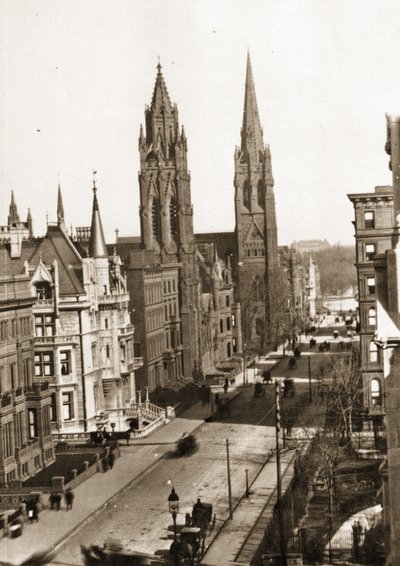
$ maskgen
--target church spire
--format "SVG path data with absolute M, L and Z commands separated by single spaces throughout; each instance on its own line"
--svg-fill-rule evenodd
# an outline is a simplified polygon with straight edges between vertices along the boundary
M 241 135 L 241 151 L 248 155 L 250 159 L 258 160 L 260 152 L 264 152 L 263 139 L 263 134 L 260 122 L 256 97 L 254 82 L 250 57 L 250 53 L 248 51 L 247 58 L 247 65 L 246 74 L 245 93 L 243 117 L 243 121 Z
M 158 62 L 157 69 L 157 73 L 156 80 L 151 103 L 151 110 L 156 113 L 164 112 L 167 113 L 171 112 L 173 108 L 165 82 L 162 72 L 162 68 L 160 62 Z
M 26 222 L 29 232 L 29 238 L 33 238 L 33 225 L 31 212 L 29 207 L 28 209 L 27 218 Z
M 102 226 L 97 197 L 96 193 L 97 191 L 95 180 L 93 180 L 93 196 L 92 217 L 90 238 L 89 245 L 89 257 L 96 258 L 108 257 L 108 255 L 105 240 Z
M 57 224 L 64 229 L 65 229 L 65 225 L 64 210 L 62 198 L 60 183 L 58 185 L 57 207 Z
M 15 202 L 14 195 L 13 191 L 11 191 L 11 200 L 9 208 L 8 223 L 9 226 L 14 223 L 16 223 L 20 222 L 20 218 L 17 210 L 17 206 Z

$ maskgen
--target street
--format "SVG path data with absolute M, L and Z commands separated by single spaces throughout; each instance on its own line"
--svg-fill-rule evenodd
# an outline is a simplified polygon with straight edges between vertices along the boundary
M 233 504 L 243 496 L 245 489 L 245 469 L 248 469 L 250 483 L 256 475 L 270 450 L 275 444 L 275 430 L 264 426 L 239 425 L 220 423 L 205 423 L 197 432 L 199 451 L 190 457 L 177 459 L 168 454 L 148 473 L 139 478 L 130 488 L 118 495 L 105 507 L 88 520 L 59 550 L 51 564 L 77 565 L 83 564 L 79 545 L 102 544 L 110 537 L 120 540 L 130 549 L 153 553 L 159 553 L 169 549 L 172 539 L 172 521 L 168 509 L 167 499 L 173 484 L 180 498 L 179 505 L 178 525 L 183 524 L 185 513 L 190 511 L 198 496 L 205 502 L 211 502 L 217 518 L 217 523 L 226 518 L 228 513 L 228 500 L 226 450 L 226 437 L 230 444 L 230 461 Z M 123 451 L 134 450 L 139 458 L 143 450 L 153 450 L 155 455 L 160 448 L 154 445 L 139 447 L 123 447 Z

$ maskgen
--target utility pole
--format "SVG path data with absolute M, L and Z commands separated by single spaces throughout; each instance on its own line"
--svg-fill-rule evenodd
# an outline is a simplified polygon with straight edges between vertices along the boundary
M 309 390 L 309 401 L 312 402 L 312 392 L 311 373 L 311 357 L 312 356 L 308 355 L 308 372 Z
M 230 440 L 226 439 L 226 443 L 227 463 L 227 467 L 228 485 L 228 489 L 229 509 L 229 519 L 233 519 L 232 502 L 232 496 L 231 481 L 230 468 L 229 447 L 229 441 Z
M 275 383 L 275 406 L 276 428 L 276 459 L 277 481 L 277 501 L 278 523 L 281 566 L 287 566 L 285 532 L 284 527 L 282 503 L 282 494 L 281 473 L 280 450 L 279 435 L 281 428 L 280 399 L 280 383 L 277 379 Z

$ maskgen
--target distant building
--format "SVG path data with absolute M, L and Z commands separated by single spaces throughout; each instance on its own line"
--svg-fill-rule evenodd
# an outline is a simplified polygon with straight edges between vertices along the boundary
M 307 288 L 308 310 L 308 315 L 312 320 L 317 314 L 319 312 L 321 299 L 320 280 L 320 276 L 318 266 L 315 261 L 313 261 L 311 254 L 309 260 L 308 272 L 308 276 L 306 290 Z
M 358 296 L 360 335 L 361 372 L 363 383 L 363 404 L 370 418 L 381 417 L 385 413 L 384 400 L 383 357 L 375 342 L 376 324 L 376 279 L 374 261 L 377 255 L 382 254 L 392 246 L 393 228 L 393 191 L 391 186 L 376 186 L 374 192 L 349 194 L 348 196 L 354 207 L 355 217 L 354 221 L 356 245 L 356 264 L 358 283 Z
M 329 243 L 325 238 L 324 240 L 318 239 L 312 239 L 310 240 L 303 240 L 295 241 L 291 244 L 291 248 L 292 247 L 301 253 L 313 253 L 318 252 L 331 247 Z

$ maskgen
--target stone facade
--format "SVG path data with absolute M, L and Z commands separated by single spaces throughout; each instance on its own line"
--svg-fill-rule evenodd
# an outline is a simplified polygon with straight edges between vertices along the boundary
M 179 286 L 183 371 L 185 376 L 190 376 L 200 365 L 200 334 L 201 312 L 199 277 L 193 228 L 193 210 L 190 191 L 190 175 L 187 165 L 187 142 L 183 127 L 179 126 L 177 106 L 172 104 L 165 84 L 160 65 L 158 65 L 156 81 L 150 106 L 146 107 L 145 116 L 145 133 L 141 127 L 139 139 L 140 169 L 139 177 L 140 199 L 141 249 L 154 251 L 156 258 L 156 264 L 170 267 L 179 264 Z
M 234 178 L 235 196 L 236 241 L 237 259 L 236 287 L 237 301 L 241 303 L 242 311 L 242 326 L 244 342 L 261 352 L 267 345 L 276 341 L 276 337 L 271 335 L 271 329 L 274 325 L 273 319 L 278 309 L 276 298 L 279 286 L 279 266 L 277 242 L 277 229 L 275 211 L 274 183 L 271 166 L 271 156 L 269 146 L 264 146 L 262 130 L 259 117 L 250 58 L 248 54 L 243 119 L 241 134 L 241 145 L 235 149 L 235 174 Z
M 99 427 L 114 423 L 117 429 L 128 429 L 124 412 L 135 395 L 133 339 L 134 333 L 128 310 L 129 299 L 119 257 L 115 253 L 109 257 L 105 245 L 95 187 L 91 233 L 87 249 L 83 249 L 78 242 L 74 243 L 65 231 L 64 217 L 60 189 L 57 213 L 58 223 L 48 225 L 45 237 L 22 241 L 17 253 L 5 255 L 6 269 L 11 275 L 28 277 L 30 296 L 34 297 L 31 308 L 34 326 L 33 349 L 33 382 L 41 386 L 49 382 L 51 394 L 50 414 L 53 434 L 75 433 L 95 430 Z
M 360 336 L 360 358 L 363 389 L 363 406 L 367 413 L 370 425 L 375 419 L 375 425 L 384 414 L 385 384 L 383 377 L 383 358 L 382 353 L 374 342 L 376 329 L 376 279 L 374 261 L 376 255 L 383 254 L 392 247 L 393 225 L 393 192 L 391 186 L 377 186 L 374 193 L 358 193 L 348 195 L 354 207 L 355 214 L 356 264 L 358 283 L 358 293 Z
M 36 299 L 32 294 L 29 276 L 25 273 L 15 274 L 8 269 L 11 256 L 15 256 L 30 236 L 30 230 L 16 219 L 18 215 L 13 195 L 12 204 L 13 215 L 9 215 L 7 229 L 2 230 L 3 239 L 0 245 L 0 263 L 2 276 L 0 278 L 0 486 L 11 486 L 13 481 L 21 481 L 33 475 L 54 461 L 54 450 L 51 432 L 50 413 L 50 390 L 47 382 L 37 384 L 33 375 L 34 350 L 32 345 L 34 334 L 32 307 Z
M 393 187 L 393 230 L 390 248 L 386 252 L 375 257 L 376 301 L 377 319 L 375 343 L 380 349 L 383 360 L 383 373 L 385 380 L 385 398 L 387 441 L 387 460 L 382 470 L 383 486 L 384 519 L 387 547 L 386 565 L 400 566 L 400 501 L 398 496 L 400 489 L 400 323 L 400 168 L 400 117 L 387 117 L 387 137 L 386 150 L 390 157 L 390 167 L 392 171 Z

